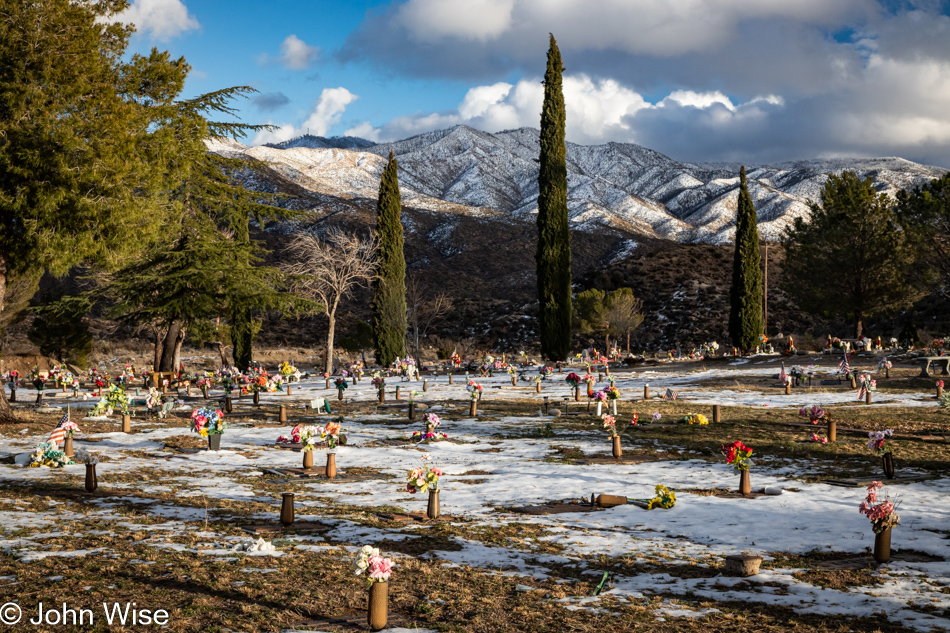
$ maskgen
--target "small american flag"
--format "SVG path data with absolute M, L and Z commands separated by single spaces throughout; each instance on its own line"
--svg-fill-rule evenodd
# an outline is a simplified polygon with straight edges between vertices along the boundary
M 866 398 L 868 392 L 866 386 L 862 383 L 861 387 L 859 389 L 857 397 L 860 401 Z
M 782 384 L 786 382 L 788 375 L 786 371 L 786 369 L 784 365 L 784 361 L 781 365 L 781 370 L 779 375 L 779 379 Z
M 671 389 L 667 389 L 667 390 L 663 397 L 664 399 L 675 400 L 678 398 L 678 393 L 674 391 Z
M 48 438 L 47 442 L 54 444 L 64 443 L 65 438 L 65 430 L 62 428 L 65 423 L 69 422 L 70 418 L 70 413 L 68 407 L 66 412 L 57 425 L 53 430 Z
M 850 371 L 850 366 L 847 352 L 845 352 L 842 360 L 839 364 L 838 369 L 839 373 L 844 374 L 849 374 L 851 370 Z

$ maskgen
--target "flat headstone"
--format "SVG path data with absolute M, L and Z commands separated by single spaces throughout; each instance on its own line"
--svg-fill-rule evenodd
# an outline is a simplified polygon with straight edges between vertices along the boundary
M 40 407 L 34 410 L 37 413 L 45 414 L 56 413 L 62 413 L 64 408 L 58 407 Z
M 606 508 L 592 506 L 589 502 L 569 501 L 557 501 L 544 504 L 511 508 L 507 509 L 507 511 L 516 513 L 532 515 L 543 515 L 567 513 L 594 512 L 602 511 Z
M 312 522 L 296 521 L 288 527 L 278 522 L 273 523 L 243 526 L 239 529 L 252 534 L 269 534 L 285 532 L 304 531 L 312 531 L 324 529 L 328 527 L 320 523 Z
M 416 513 L 377 513 L 376 516 L 381 519 L 390 521 L 405 522 L 425 522 L 432 521 L 424 512 L 418 512 Z M 440 515 L 435 521 L 450 521 L 457 520 L 453 517 L 444 515 Z
M 771 493 L 766 493 L 764 489 L 758 491 L 754 491 L 747 495 L 743 495 L 736 490 L 714 488 L 712 489 L 688 489 L 682 490 L 682 492 L 692 494 L 699 496 L 713 496 L 718 498 L 737 499 L 749 499 L 758 498 L 764 496 L 772 496 Z
M 910 475 L 896 475 L 893 479 L 888 479 L 882 475 L 877 475 L 849 478 L 842 478 L 822 480 L 825 484 L 844 487 L 866 487 L 875 481 L 893 485 L 900 484 L 913 483 L 933 479 L 935 476 L 928 474 L 912 474 Z
M 593 456 L 586 458 L 576 460 L 576 464 L 583 465 L 612 464 L 635 463 L 639 463 L 659 461 L 663 458 L 653 455 L 623 455 L 619 458 L 615 458 L 611 456 Z
M 352 474 L 344 472 L 339 472 L 332 480 L 326 477 L 325 467 L 321 467 L 312 469 L 294 468 L 282 468 L 270 469 L 266 472 L 273 474 L 288 476 L 291 479 L 283 480 L 272 480 L 275 484 L 279 481 L 289 481 L 293 479 L 315 479 L 327 483 L 347 483 L 352 482 L 385 479 L 385 475 L 370 473 L 364 473 Z
M 832 560 L 818 561 L 812 566 L 817 569 L 835 571 L 840 570 L 851 571 L 876 567 L 880 564 L 874 560 L 873 555 L 848 555 Z M 891 550 L 891 561 L 912 562 L 935 562 L 945 560 L 941 557 L 910 551 L 904 552 L 897 550 Z

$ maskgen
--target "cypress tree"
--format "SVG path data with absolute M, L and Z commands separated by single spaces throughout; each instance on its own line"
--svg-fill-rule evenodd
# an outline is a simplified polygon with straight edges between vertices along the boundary
M 743 351 L 754 348 L 757 344 L 759 335 L 763 333 L 763 297 L 762 276 L 757 225 L 757 214 L 747 188 L 745 166 L 740 169 L 740 184 L 736 218 L 734 267 L 731 291 L 731 306 L 729 324 L 729 332 L 734 346 Z
M 384 367 L 405 354 L 405 341 L 407 329 L 404 243 L 403 228 L 401 222 L 401 200 L 397 175 L 398 164 L 391 151 L 388 163 L 382 175 L 378 199 L 376 236 L 378 244 L 376 277 L 373 284 L 374 296 L 372 303 L 373 317 L 373 334 L 376 362 Z
M 562 61 L 555 39 L 551 34 L 544 83 L 544 99 L 541 117 L 538 213 L 537 219 L 538 241 L 536 256 L 538 288 L 541 354 L 551 360 L 563 360 L 569 355 L 572 319 L 570 232 L 568 222 L 565 129 L 565 107 L 562 86 Z

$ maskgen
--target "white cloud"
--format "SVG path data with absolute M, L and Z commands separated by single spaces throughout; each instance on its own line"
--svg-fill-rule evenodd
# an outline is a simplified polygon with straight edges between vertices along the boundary
M 442 113 L 429 113 L 398 117 L 378 128 L 364 122 L 344 134 L 376 140 L 393 140 L 437 129 L 463 124 L 491 132 L 522 127 L 538 127 L 543 97 L 543 87 L 536 78 L 522 80 L 513 85 L 503 82 L 470 88 L 456 110 Z M 562 80 L 567 110 L 567 136 L 572 142 L 594 143 L 621 138 L 629 140 L 633 132 L 625 121 L 642 109 L 652 107 L 637 93 L 610 79 L 596 81 L 584 75 L 568 75 Z
M 320 48 L 309 45 L 292 33 L 280 45 L 281 56 L 275 58 L 263 53 L 258 58 L 259 64 L 264 65 L 278 63 L 292 70 L 304 70 L 314 65 L 320 56 Z
M 177 36 L 186 31 L 198 29 L 200 25 L 195 17 L 189 14 L 187 7 L 181 0 L 134 0 L 125 11 L 112 17 L 110 21 L 134 24 L 139 33 L 150 33 L 153 38 L 160 40 L 167 40 Z
M 432 41 L 446 37 L 458 37 L 463 39 L 484 41 L 504 33 L 510 26 L 515 0 L 411 0 L 399 9 L 397 21 L 408 29 L 419 42 Z
M 315 102 L 306 120 L 299 127 L 292 124 L 280 124 L 275 130 L 258 132 L 252 141 L 251 145 L 259 145 L 265 143 L 277 143 L 306 134 L 325 136 L 330 128 L 338 124 L 347 106 L 360 97 L 341 87 L 324 89 L 319 98 Z
M 690 106 L 702 109 L 708 108 L 715 104 L 722 105 L 731 111 L 735 111 L 735 106 L 729 98 L 719 91 L 699 93 L 694 91 L 686 90 L 677 90 L 672 92 L 665 98 L 656 105 L 663 108 L 668 102 L 673 101 L 677 102 L 680 106 Z

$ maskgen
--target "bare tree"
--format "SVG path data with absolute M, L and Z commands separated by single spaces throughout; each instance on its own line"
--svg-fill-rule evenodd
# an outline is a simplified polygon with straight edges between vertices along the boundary
M 644 319 L 642 312 L 642 301 L 634 296 L 632 290 L 628 288 L 622 288 L 608 294 L 605 319 L 609 325 L 609 329 L 613 331 L 617 336 L 626 335 L 626 353 L 630 353 L 630 333 L 641 325 Z
M 331 228 L 322 239 L 315 233 L 307 233 L 296 236 L 287 248 L 289 259 L 281 268 L 287 273 L 293 276 L 292 283 L 296 292 L 312 300 L 319 300 L 323 305 L 328 318 L 327 346 L 325 372 L 331 372 L 333 365 L 333 351 L 337 308 L 342 300 L 348 297 L 356 287 L 364 285 L 372 277 L 375 267 L 376 242 L 373 237 L 363 238 L 358 235 Z
M 431 296 L 426 288 L 417 275 L 411 275 L 407 278 L 406 289 L 407 315 L 408 333 L 417 367 L 421 367 L 421 359 L 420 340 L 425 338 L 432 326 L 447 315 L 453 308 L 452 299 L 444 292 L 439 292 Z

